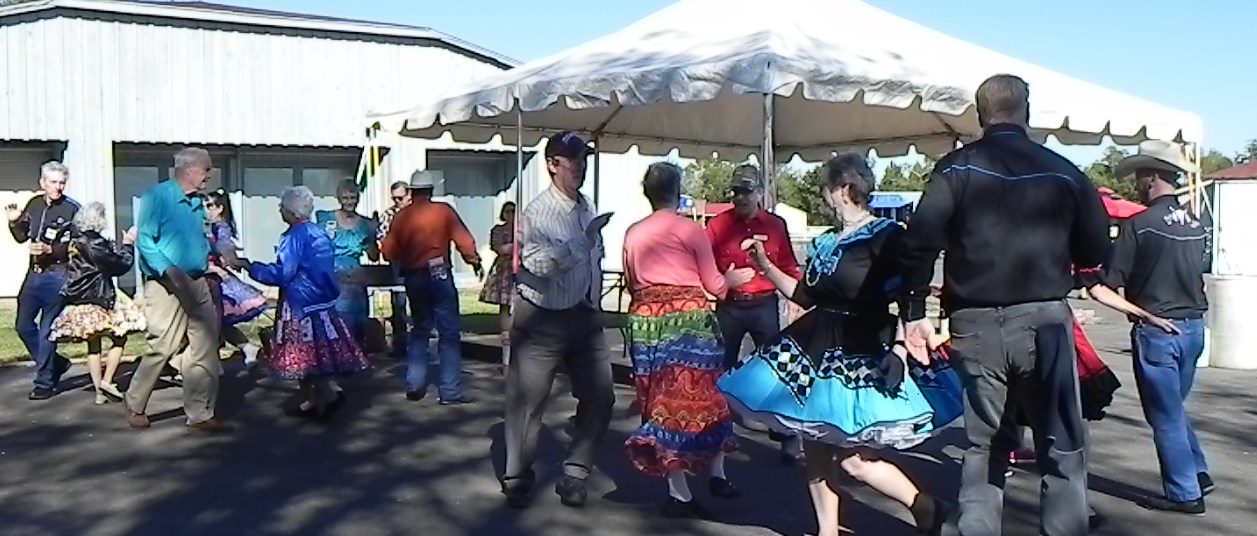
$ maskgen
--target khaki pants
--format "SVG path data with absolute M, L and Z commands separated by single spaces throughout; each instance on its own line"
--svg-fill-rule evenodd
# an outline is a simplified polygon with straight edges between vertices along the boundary
M 144 311 L 147 323 L 150 351 L 143 356 L 134 374 L 126 395 L 126 405 L 132 412 L 143 414 L 163 368 L 179 353 L 179 368 L 183 376 L 184 410 L 189 424 L 206 421 L 214 416 L 221 366 L 217 351 L 220 325 L 206 277 L 193 279 L 190 291 L 190 303 L 183 304 L 159 281 L 147 281 L 144 285 Z M 186 339 L 187 348 L 182 348 Z

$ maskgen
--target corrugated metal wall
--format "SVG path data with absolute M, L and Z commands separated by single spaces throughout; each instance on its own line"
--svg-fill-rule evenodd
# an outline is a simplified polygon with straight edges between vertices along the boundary
M 207 23 L 164 25 L 157 21 L 113 16 L 109 19 L 42 15 L 9 18 L 0 25 L 0 139 L 67 141 L 64 159 L 73 171 L 68 194 L 80 201 L 114 202 L 114 143 L 322 146 L 361 146 L 365 113 L 405 109 L 462 83 L 499 71 L 499 67 L 444 48 L 394 40 L 366 40 L 306 31 L 260 32 L 254 29 Z M 618 213 L 606 229 L 607 269 L 619 270 L 623 232 L 628 226 L 650 212 L 640 192 L 640 179 L 648 163 L 658 159 L 629 155 L 603 155 L 601 205 Z M 392 150 L 385 160 L 384 175 L 365 192 L 362 210 L 366 213 L 388 206 L 387 182 L 407 179 L 413 170 L 426 168 L 426 149 L 505 149 L 498 139 L 480 146 L 449 141 L 386 138 Z M 542 158 L 530 160 L 523 184 L 525 201 L 550 185 Z M 586 193 L 593 197 L 592 165 Z M 475 237 L 487 253 L 487 236 Z
M 153 21 L 114 16 L 112 20 L 41 15 L 10 18 L 0 29 L 0 139 L 67 140 L 66 160 L 74 172 L 70 195 L 83 200 L 112 201 L 112 165 L 113 142 L 141 142 L 329 146 L 361 146 L 364 116 L 368 111 L 401 108 L 471 79 L 501 70 L 493 65 L 437 46 L 423 46 L 414 42 L 350 39 L 332 34 L 302 31 L 263 33 L 247 28 L 208 23 L 161 25 Z

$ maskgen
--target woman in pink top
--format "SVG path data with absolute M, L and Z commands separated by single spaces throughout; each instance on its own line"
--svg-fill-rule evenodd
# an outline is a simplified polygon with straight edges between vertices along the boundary
M 711 470 L 709 485 L 712 496 L 727 499 L 737 498 L 741 492 L 725 477 L 724 454 L 737 449 L 728 406 L 715 384 L 722 372 L 723 348 L 716 320 L 708 303 L 708 294 L 722 299 L 729 288 L 747 283 L 755 274 L 750 268 L 732 269 L 722 274 L 714 262 L 712 247 L 700 225 L 678 215 L 682 172 L 675 164 L 657 163 L 649 167 L 643 180 L 643 189 L 655 212 L 627 229 L 623 255 L 632 298 L 630 309 L 630 352 L 634 366 L 636 391 L 642 414 L 642 424 L 625 443 L 629 459 L 638 470 L 650 476 L 668 478 L 669 495 L 661 513 L 673 518 L 705 518 L 709 514 L 693 500 L 685 474 Z

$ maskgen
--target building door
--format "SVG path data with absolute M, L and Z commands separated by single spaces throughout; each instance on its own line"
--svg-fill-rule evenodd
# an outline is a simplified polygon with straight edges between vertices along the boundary
M 0 205 L 16 204 L 19 208 L 24 207 L 35 194 L 39 187 L 38 183 L 41 165 L 54 158 L 54 149 L 49 146 L 20 144 L 9 145 L 0 143 Z M 4 237 L 0 239 L 0 258 L 11 260 L 0 264 L 0 297 L 11 298 L 17 296 L 28 265 L 29 253 L 26 245 L 16 243 L 6 232 Z
M 286 187 L 305 184 L 315 196 L 315 210 L 333 210 L 338 208 L 335 192 L 337 183 L 344 178 L 352 177 L 357 167 L 358 152 L 350 150 L 269 149 L 265 151 L 240 150 L 241 171 L 239 188 L 241 192 L 242 208 L 238 215 L 241 227 L 241 241 L 247 258 L 262 261 L 274 260 L 279 235 L 287 229 L 278 212 L 280 197 Z
M 173 156 L 178 149 L 164 146 L 146 146 L 117 144 L 114 151 L 115 206 L 106 208 L 115 221 L 115 228 L 119 234 L 138 224 L 140 209 L 140 199 L 147 190 L 159 182 L 174 177 Z M 209 149 L 214 166 L 207 188 L 207 192 L 223 188 L 231 175 L 234 157 L 230 152 L 217 149 Z M 138 269 L 134 266 L 127 274 L 117 279 L 119 287 L 132 296 L 140 286 Z
M 486 270 L 494 258 L 488 246 L 489 233 L 492 227 L 498 223 L 498 215 L 503 203 L 514 198 L 513 192 L 510 188 L 514 174 L 514 153 L 460 151 L 428 151 L 427 157 L 428 169 L 442 171 L 444 175 L 443 183 L 437 185 L 434 195 L 453 206 L 474 238 Z M 468 283 L 474 279 L 473 270 L 455 253 L 453 259 L 455 278 Z

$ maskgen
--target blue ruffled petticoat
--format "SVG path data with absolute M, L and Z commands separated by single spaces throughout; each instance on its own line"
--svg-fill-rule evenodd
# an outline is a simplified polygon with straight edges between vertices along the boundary
M 879 368 L 883 355 L 844 355 L 838 350 L 829 350 L 813 365 L 793 338 L 784 336 L 748 356 L 733 370 L 719 380 L 717 386 L 726 397 L 731 408 L 745 418 L 756 420 L 779 432 L 800 435 L 803 439 L 823 442 L 845 447 L 861 447 L 906 449 L 925 441 L 934 431 L 935 412 L 910 374 L 893 392 L 887 389 Z

